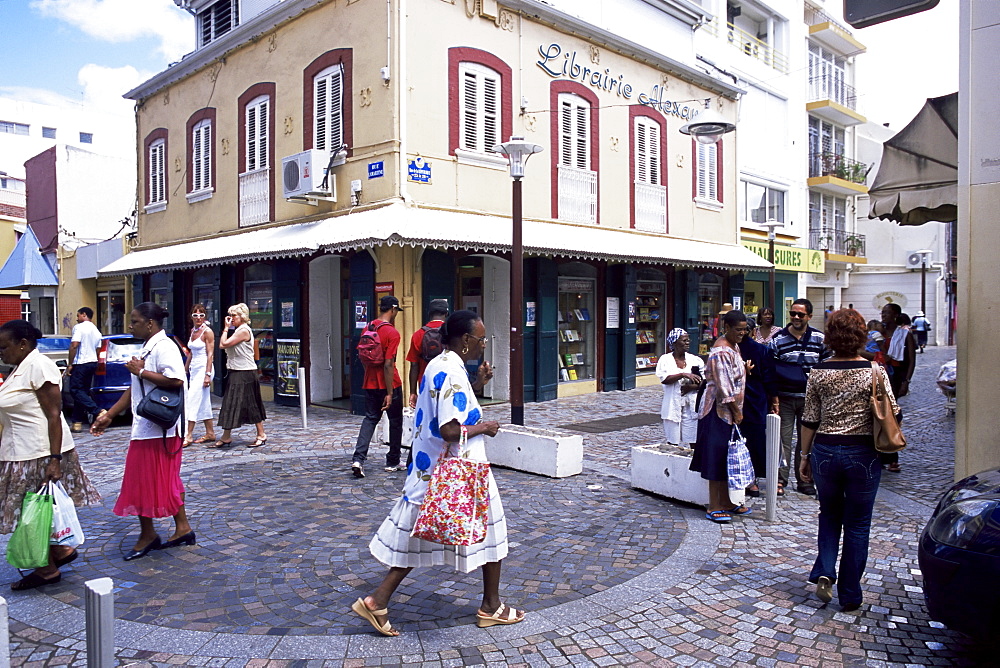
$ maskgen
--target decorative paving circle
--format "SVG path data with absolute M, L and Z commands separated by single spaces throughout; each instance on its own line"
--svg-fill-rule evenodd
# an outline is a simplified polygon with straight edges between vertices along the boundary
M 116 581 L 115 606 L 117 618 L 181 629 L 234 633 L 288 635 L 334 635 L 370 632 L 370 628 L 349 611 L 351 601 L 372 591 L 386 571 L 367 551 L 369 540 L 396 500 L 404 478 L 375 469 L 362 481 L 339 469 L 331 471 L 330 461 L 306 457 L 239 463 L 204 469 L 186 476 L 188 510 L 198 535 L 198 545 L 155 552 L 131 563 L 121 560 L 139 531 L 136 518 L 118 518 L 110 513 L 111 498 L 104 508 L 80 509 L 88 540 L 81 558 L 75 563 L 77 575 L 47 589 L 46 593 L 68 604 L 82 607 L 79 580 L 108 575 Z M 509 524 L 511 551 L 503 563 L 501 594 L 510 604 L 534 611 L 577 600 L 630 580 L 663 562 L 681 544 L 687 524 L 673 505 L 631 489 L 623 480 L 591 473 L 559 480 L 494 468 Z M 399 589 L 390 606 L 393 624 L 409 630 L 467 625 L 480 600 L 482 586 L 479 572 L 464 574 L 442 567 L 414 570 Z M 173 528 L 170 519 L 156 520 L 164 539 Z

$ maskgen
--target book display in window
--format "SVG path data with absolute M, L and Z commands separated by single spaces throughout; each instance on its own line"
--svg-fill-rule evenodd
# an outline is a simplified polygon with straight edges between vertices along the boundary
M 659 358 L 666 350 L 664 314 L 666 302 L 665 297 L 665 283 L 652 281 L 640 281 L 637 285 L 636 305 L 637 309 L 637 319 L 635 339 L 636 347 L 636 368 L 637 372 L 650 373 L 654 371 Z
M 594 378 L 594 323 L 592 318 L 594 293 L 594 280 L 560 277 L 558 306 L 559 314 L 559 353 L 560 381 L 565 382 Z

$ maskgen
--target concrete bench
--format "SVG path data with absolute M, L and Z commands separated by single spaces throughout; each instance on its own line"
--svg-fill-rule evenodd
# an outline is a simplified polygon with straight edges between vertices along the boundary
M 568 477 L 582 472 L 583 454 L 583 436 L 563 432 L 508 424 L 503 426 L 495 437 L 486 439 L 487 457 L 493 465 L 555 478 Z
M 691 459 L 690 454 L 682 454 L 678 448 L 672 446 L 652 444 L 632 447 L 631 476 L 631 483 L 633 487 L 647 491 L 672 499 L 696 505 L 708 506 L 708 481 L 702 478 L 700 473 L 689 470 Z M 742 503 L 745 498 L 745 492 L 730 492 L 730 497 L 734 504 Z

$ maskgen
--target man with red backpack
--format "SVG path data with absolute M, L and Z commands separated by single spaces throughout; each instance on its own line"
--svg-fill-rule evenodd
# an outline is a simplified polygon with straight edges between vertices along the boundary
M 409 406 L 414 409 L 416 405 L 418 383 L 429 361 L 442 352 L 443 348 L 443 342 L 440 335 L 440 329 L 449 313 L 449 302 L 445 299 L 435 299 L 430 301 L 428 315 L 429 321 L 412 335 L 406 359 L 410 363 L 409 374 Z
M 358 354 L 365 370 L 363 386 L 365 393 L 365 414 L 352 459 L 351 471 L 356 478 L 365 478 L 363 465 L 367 457 L 370 442 L 383 413 L 388 411 L 389 421 L 389 450 L 386 456 L 386 473 L 406 469 L 400 463 L 403 417 L 402 382 L 395 366 L 395 359 L 401 339 L 399 332 L 394 327 L 395 316 L 401 309 L 397 298 L 390 295 L 381 298 L 379 304 L 380 315 L 363 330 L 358 347 Z

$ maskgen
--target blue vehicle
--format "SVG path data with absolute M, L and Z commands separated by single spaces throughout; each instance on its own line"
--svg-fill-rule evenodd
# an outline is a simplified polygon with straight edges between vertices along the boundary
M 979 638 L 994 637 L 1000 621 L 1000 597 L 990 592 L 1000 577 L 1000 468 L 994 468 L 966 478 L 954 484 L 941 498 L 922 534 L 918 549 L 919 564 L 924 580 L 924 597 L 931 618 L 968 635 Z

